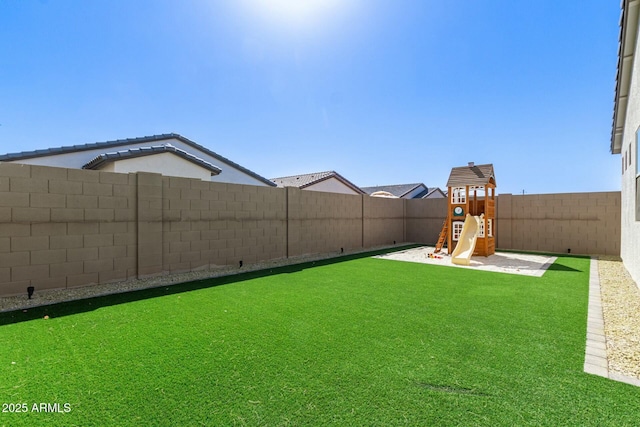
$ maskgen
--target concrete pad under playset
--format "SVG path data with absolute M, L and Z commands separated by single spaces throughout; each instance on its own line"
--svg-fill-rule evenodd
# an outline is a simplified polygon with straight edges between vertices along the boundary
M 476 270 L 541 277 L 550 265 L 554 263 L 557 257 L 546 255 L 514 253 L 512 252 L 497 252 L 486 257 L 474 257 L 470 259 L 468 264 L 457 264 L 452 261 L 452 256 L 446 253 L 446 249 L 438 253 L 434 253 L 435 249 L 433 246 L 425 246 L 376 256 L 375 258 L 429 264 L 452 267 L 472 269 Z

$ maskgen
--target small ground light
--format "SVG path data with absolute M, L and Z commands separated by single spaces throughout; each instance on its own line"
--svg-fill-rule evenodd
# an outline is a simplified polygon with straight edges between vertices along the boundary
M 341 247 L 341 253 L 344 253 L 344 248 Z
M 571 249 L 569 247 L 567 250 L 567 253 L 571 253 Z
M 31 299 L 35 289 L 33 286 L 29 286 L 27 289 L 28 295 L 28 299 Z
M 241 268 L 243 266 L 243 262 L 241 259 L 239 262 L 239 267 Z

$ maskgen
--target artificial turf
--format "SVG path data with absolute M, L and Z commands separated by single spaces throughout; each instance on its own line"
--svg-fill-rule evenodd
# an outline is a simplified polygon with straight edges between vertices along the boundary
M 233 425 L 465 425 L 598 425 L 637 425 L 640 411 L 640 389 L 584 373 L 589 259 L 563 256 L 540 278 L 367 258 L 292 267 L 59 305 L 0 315 L 0 404 L 27 404 L 27 412 L 0 412 L 0 425 L 99 426 L 156 425 L 160 426 Z M 33 412 L 33 405 L 42 403 L 59 404 L 60 413 Z

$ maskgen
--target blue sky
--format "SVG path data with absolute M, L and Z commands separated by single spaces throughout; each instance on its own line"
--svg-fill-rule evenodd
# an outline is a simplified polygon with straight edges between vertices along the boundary
M 617 57 L 619 2 L 597 0 L 538 0 L 534 1 L 476 0 L 139 0 L 0 0 L 0 153 L 176 132 L 268 178 L 334 169 L 359 186 L 423 182 L 428 186 L 445 186 L 451 167 L 475 163 L 494 163 L 499 193 L 542 193 L 620 190 L 620 158 L 609 153 Z

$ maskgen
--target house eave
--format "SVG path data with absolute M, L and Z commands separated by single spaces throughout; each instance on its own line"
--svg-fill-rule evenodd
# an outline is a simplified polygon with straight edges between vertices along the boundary
M 169 145 L 144 147 L 116 152 L 112 152 L 100 154 L 82 167 L 83 169 L 100 170 L 104 165 L 122 160 L 126 160 L 166 153 L 170 153 L 177 156 L 210 172 L 212 176 L 221 174 L 221 169 L 214 165 L 192 154 Z
M 623 137 L 623 133 L 625 125 L 632 71 L 634 60 L 634 54 L 637 40 L 638 22 L 638 16 L 640 0 L 622 0 L 621 6 L 620 29 L 618 52 L 618 62 L 617 67 L 612 130 L 610 149 L 612 154 L 620 154 L 622 150 Z

